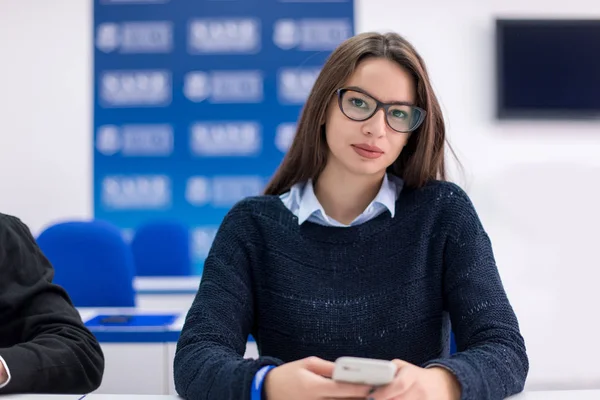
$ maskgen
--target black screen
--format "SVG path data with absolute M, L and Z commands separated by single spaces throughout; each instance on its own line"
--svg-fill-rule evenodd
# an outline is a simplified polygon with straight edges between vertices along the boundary
M 501 19 L 496 21 L 498 113 L 499 118 L 534 118 L 538 117 L 564 119 L 586 117 L 600 117 L 600 20 L 511 20 Z

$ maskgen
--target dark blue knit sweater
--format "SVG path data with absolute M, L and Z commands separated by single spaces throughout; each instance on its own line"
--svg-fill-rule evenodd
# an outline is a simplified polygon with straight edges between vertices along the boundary
M 175 384 L 179 394 L 188 400 L 245 400 L 250 398 L 250 388 L 254 375 L 262 365 L 276 365 L 310 356 L 316 356 L 332 361 L 341 356 L 358 356 L 385 359 L 399 358 L 420 366 L 439 364 L 453 371 L 462 386 L 463 400 L 500 400 L 523 390 L 529 366 L 525 347 L 514 312 L 507 298 L 495 264 L 491 244 L 467 195 L 457 186 L 450 183 L 434 182 L 421 189 L 404 188 L 396 203 L 396 215 L 392 219 L 387 212 L 361 225 L 350 227 L 327 227 L 308 222 L 301 225 L 277 196 L 259 196 L 240 201 L 225 217 L 206 260 L 200 288 L 188 315 L 178 343 L 174 366 Z M 249 333 L 256 339 L 260 354 L 259 360 L 242 359 Z M 459 352 L 449 357 L 450 320 Z

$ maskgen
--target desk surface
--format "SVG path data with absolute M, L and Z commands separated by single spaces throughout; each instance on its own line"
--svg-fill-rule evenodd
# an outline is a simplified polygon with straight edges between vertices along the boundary
M 167 326 L 165 328 L 172 331 L 180 331 L 183 327 L 188 311 L 187 309 L 143 309 L 132 307 L 134 308 L 77 308 L 83 321 L 86 322 L 90 321 L 100 315 L 124 316 L 128 315 L 135 316 L 137 315 L 142 316 L 175 315 L 175 320 Z
M 86 325 L 94 334 L 100 342 L 109 343 L 142 343 L 175 342 L 177 341 L 184 324 L 187 313 L 187 310 L 160 310 L 129 308 L 78 308 L 81 317 Z M 150 323 L 145 325 L 138 322 L 134 324 L 132 323 L 97 323 L 99 316 L 108 317 L 106 316 L 121 317 L 134 316 L 149 317 L 146 322 L 152 322 L 152 320 L 162 320 L 161 316 L 169 316 L 170 323 Z
M 533 391 L 522 393 L 518 395 L 510 397 L 509 400 L 596 400 L 600 399 L 600 390 L 582 390 L 580 391 Z
M 182 400 L 179 396 L 173 395 L 146 395 L 118 394 L 92 394 L 85 395 L 49 395 L 33 394 L 11 395 L 7 395 L 1 396 L 2 400 L 78 400 Z
M 1 396 L 2 400 L 77 400 L 181 400 L 180 396 L 172 395 L 144 395 L 122 394 L 96 394 L 92 393 L 87 395 L 51 395 L 33 394 L 9 395 Z
M 154 343 L 177 342 L 189 310 L 175 309 L 156 310 L 150 309 L 128 308 L 77 308 L 82 319 L 86 325 L 94 334 L 99 341 L 105 343 Z M 156 321 L 157 320 L 162 321 L 162 316 L 169 316 L 172 322 L 166 323 L 152 323 L 144 324 L 139 321 L 135 323 L 98 323 L 98 316 L 107 317 L 119 317 L 136 316 L 147 317 L 146 322 Z M 249 342 L 255 342 L 254 338 L 249 337 Z
M 129 394 L 125 395 L 105 394 L 88 394 L 83 400 L 182 400 L 182 398 L 178 396 L 174 395 L 133 395 Z M 36 398 L 31 400 L 37 400 Z
M 151 395 L 111 394 L 96 394 L 92 393 L 85 396 L 73 395 L 10 395 L 1 397 L 4 400 L 56 400 L 60 399 L 67 400 L 160 400 L 181 400 L 181 398 L 175 395 Z M 596 400 L 600 399 L 600 390 L 583 390 L 579 391 L 535 391 L 523 393 L 508 399 L 510 400 Z
M 201 278 L 200 276 L 186 276 L 182 277 L 134 277 L 133 287 L 137 294 L 170 295 L 180 295 L 182 294 L 195 295 L 198 290 Z
M 62 400 L 79 400 L 87 397 L 83 395 L 42 395 L 24 394 L 21 395 L 4 395 L 0 396 L 1 400 Z

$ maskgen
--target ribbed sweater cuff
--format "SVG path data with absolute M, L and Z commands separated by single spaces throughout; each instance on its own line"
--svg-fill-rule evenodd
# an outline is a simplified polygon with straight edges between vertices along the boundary
M 478 375 L 468 361 L 457 356 L 450 358 L 443 358 L 432 360 L 424 364 L 423 367 L 426 368 L 439 367 L 444 368 L 453 374 L 457 379 L 461 388 L 461 400 L 483 400 L 483 397 L 480 397 L 481 394 L 477 384 Z

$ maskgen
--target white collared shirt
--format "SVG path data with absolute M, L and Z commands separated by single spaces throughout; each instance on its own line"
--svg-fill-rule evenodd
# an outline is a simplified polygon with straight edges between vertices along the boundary
M 7 374 L 7 378 L 6 382 L 2 383 L 0 383 L 0 388 L 7 386 L 11 379 L 11 375 L 7 365 L 6 364 L 5 360 L 0 356 L 0 362 L 3 366 Z
M 315 195 L 312 181 L 295 184 L 289 191 L 281 195 L 280 197 L 285 206 L 298 218 L 298 223 L 301 224 L 307 221 L 326 226 L 345 227 L 357 225 L 361 224 L 378 216 L 388 210 L 393 218 L 395 214 L 395 204 L 398 196 L 403 186 L 403 180 L 393 175 L 386 174 L 384 178 L 380 189 L 376 196 L 363 212 L 348 225 L 340 223 L 326 214 L 322 206 Z

